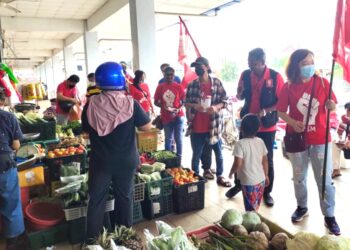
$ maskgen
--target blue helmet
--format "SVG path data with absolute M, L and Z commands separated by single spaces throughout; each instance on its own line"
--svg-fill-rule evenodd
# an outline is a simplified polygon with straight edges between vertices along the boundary
M 105 90 L 125 90 L 126 88 L 126 82 L 122 67 L 119 63 L 113 62 L 106 62 L 98 66 L 95 72 L 95 80 L 96 84 L 100 89 Z

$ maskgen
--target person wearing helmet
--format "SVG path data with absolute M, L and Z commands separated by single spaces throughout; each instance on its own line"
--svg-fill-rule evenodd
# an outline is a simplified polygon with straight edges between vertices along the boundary
M 103 227 L 103 220 L 106 200 L 109 194 L 109 188 L 111 181 L 114 192 L 116 213 L 114 220 L 117 225 L 124 225 L 128 227 L 132 226 L 133 190 L 133 179 L 136 168 L 139 164 L 139 154 L 137 150 L 135 138 L 135 127 L 142 131 L 150 130 L 151 126 L 150 120 L 139 104 L 130 95 L 126 95 L 126 82 L 122 66 L 114 62 L 107 62 L 102 64 L 97 68 L 95 73 L 96 85 L 102 90 L 101 94 L 92 96 L 89 99 L 83 110 L 82 117 L 82 124 L 83 130 L 89 134 L 91 145 L 91 153 L 89 167 L 89 198 L 87 217 L 87 228 L 86 239 L 88 243 L 99 235 Z

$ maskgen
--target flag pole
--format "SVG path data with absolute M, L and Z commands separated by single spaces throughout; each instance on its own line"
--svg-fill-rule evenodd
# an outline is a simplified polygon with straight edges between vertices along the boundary
M 331 110 L 327 109 L 326 129 L 325 144 L 324 159 L 323 166 L 322 185 L 322 198 L 324 201 L 325 197 L 325 186 L 326 180 L 327 166 L 328 144 L 329 130 L 329 126 L 330 116 Z M 330 81 L 330 86 L 328 96 L 328 100 L 330 100 L 332 95 L 332 91 L 333 79 L 335 65 L 335 61 L 333 58 L 332 65 Z
M 185 33 L 187 33 L 191 40 L 196 51 L 196 54 L 199 55 L 200 55 L 199 51 L 196 44 L 188 30 L 188 29 L 185 23 L 181 17 L 182 16 L 179 16 L 180 22 L 184 25 L 185 31 Z

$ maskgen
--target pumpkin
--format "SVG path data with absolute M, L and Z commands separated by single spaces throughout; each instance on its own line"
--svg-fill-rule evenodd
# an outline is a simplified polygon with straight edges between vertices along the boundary
M 272 238 L 270 242 L 270 246 L 272 246 L 274 250 L 286 250 L 287 248 L 287 247 L 286 243 L 289 238 L 288 235 L 282 232 L 275 234 Z

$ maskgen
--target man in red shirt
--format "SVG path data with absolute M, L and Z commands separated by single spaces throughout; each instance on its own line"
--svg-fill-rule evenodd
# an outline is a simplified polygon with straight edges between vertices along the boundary
M 56 107 L 57 119 L 57 124 L 62 125 L 67 124 L 68 121 L 70 108 L 74 106 L 76 104 L 80 104 L 80 101 L 77 99 L 78 95 L 78 91 L 76 87 L 76 84 L 80 81 L 79 76 L 75 75 L 71 75 L 68 79 L 59 84 L 57 88 L 57 103 Z
M 275 107 L 277 103 L 279 95 L 284 84 L 284 81 L 281 75 L 277 72 L 267 67 L 265 63 L 266 57 L 265 52 L 260 48 L 256 48 L 249 52 L 248 60 L 249 70 L 245 70 L 241 75 L 238 85 L 237 92 L 237 98 L 245 101 L 244 105 L 240 114 L 241 118 L 248 113 L 257 114 L 261 120 L 261 125 L 257 134 L 257 136 L 263 140 L 268 151 L 268 174 L 270 181 L 270 185 L 264 188 L 264 201 L 267 206 L 274 206 L 274 201 L 270 194 L 272 190 L 274 178 L 273 157 L 273 145 L 275 140 L 276 128 L 276 124 L 278 120 L 278 115 Z M 239 180 L 235 179 L 235 186 L 226 193 L 226 197 L 230 198 L 236 195 L 241 189 Z

